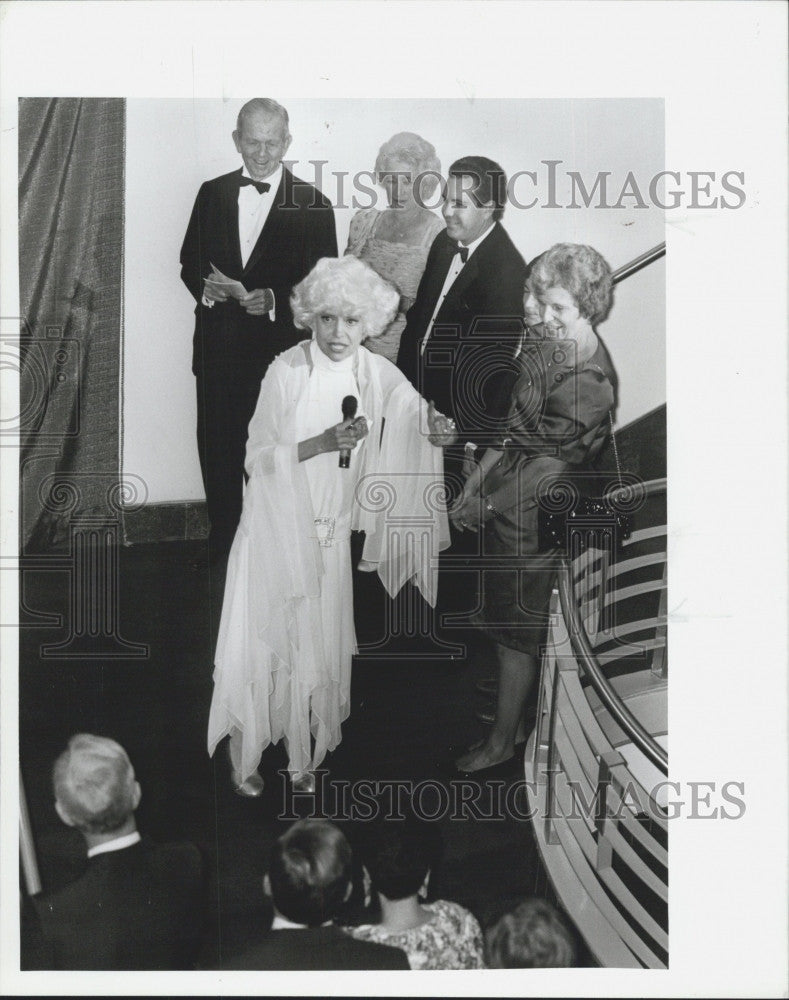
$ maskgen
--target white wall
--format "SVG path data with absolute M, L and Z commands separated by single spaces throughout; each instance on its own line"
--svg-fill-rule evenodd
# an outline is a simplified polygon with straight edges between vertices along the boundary
M 632 171 L 646 197 L 650 178 L 664 167 L 663 103 L 657 100 L 291 100 L 280 94 L 274 96 L 288 107 L 294 139 L 287 158 L 298 162 L 293 172 L 311 182 L 316 178 L 311 160 L 324 160 L 322 190 L 338 205 L 338 172 L 344 172 L 344 206 L 336 211 L 340 251 L 344 247 L 352 214 L 353 178 L 357 172 L 371 169 L 380 143 L 401 129 L 418 132 L 434 144 L 444 170 L 458 156 L 478 152 L 500 162 L 509 175 L 521 170 L 537 172 L 538 186 L 522 177 L 514 191 L 523 204 L 537 196 L 541 204 L 528 210 L 509 206 L 503 222 L 527 261 L 558 240 L 593 244 L 616 268 L 664 239 L 664 214 L 658 207 L 634 208 L 632 198 L 621 208 L 546 208 L 548 168 L 540 161 L 558 159 L 556 201 L 563 206 L 570 202 L 569 170 L 579 171 L 589 189 L 599 171 L 611 171 L 609 202 L 616 202 L 628 171 Z M 241 100 L 130 100 L 127 107 L 125 347 L 124 352 L 124 472 L 145 478 L 151 503 L 203 498 L 195 440 L 194 378 L 191 374 L 192 300 L 179 278 L 178 252 L 200 182 L 241 165 L 231 137 Z M 600 331 L 610 349 L 620 377 L 620 426 L 665 401 L 665 270 L 659 262 L 619 286 L 612 314 Z

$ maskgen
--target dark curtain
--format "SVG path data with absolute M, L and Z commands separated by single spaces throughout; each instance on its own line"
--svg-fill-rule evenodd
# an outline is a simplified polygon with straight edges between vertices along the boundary
M 122 323 L 125 102 L 121 99 L 58 99 L 26 98 L 19 101 L 19 251 L 21 320 L 20 343 L 20 547 L 24 553 L 63 549 L 69 544 L 70 524 L 75 517 L 99 523 L 119 520 L 119 385 Z

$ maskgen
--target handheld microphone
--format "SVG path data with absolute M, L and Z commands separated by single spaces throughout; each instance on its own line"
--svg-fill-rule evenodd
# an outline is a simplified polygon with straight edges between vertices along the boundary
M 343 420 L 353 419 L 356 415 L 358 403 L 357 398 L 351 395 L 344 397 L 341 404 Z M 351 449 L 341 449 L 339 453 L 339 467 L 343 469 L 349 469 Z

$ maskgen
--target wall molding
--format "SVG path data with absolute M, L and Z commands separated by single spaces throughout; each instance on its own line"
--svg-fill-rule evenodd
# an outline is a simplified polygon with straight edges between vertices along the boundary
M 209 528 L 206 501 L 182 501 L 180 502 L 147 504 L 133 510 L 123 512 L 124 541 L 129 544 L 166 541 L 181 541 L 207 538 Z

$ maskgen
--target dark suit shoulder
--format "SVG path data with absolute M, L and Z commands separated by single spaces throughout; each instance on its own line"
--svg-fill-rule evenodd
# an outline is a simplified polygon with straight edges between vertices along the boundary
M 496 267 L 508 267 L 516 271 L 526 273 L 527 265 L 522 255 L 513 242 L 510 236 L 501 223 L 497 223 L 488 238 L 484 240 L 477 251 L 480 255 L 480 267 L 486 263 Z M 485 248 L 485 254 L 479 253 Z
M 321 928 L 272 930 L 260 944 L 238 957 L 223 964 L 225 970 L 249 970 L 258 969 L 291 971 L 366 970 L 404 970 L 410 968 L 406 955 L 401 949 L 369 942 L 358 941 L 335 926 Z
M 328 209 L 332 208 L 331 203 L 316 186 L 295 176 L 284 167 L 284 178 L 286 187 L 290 190 L 292 198 L 299 206 L 319 207 Z
M 241 173 L 241 167 L 228 173 L 203 181 L 198 193 L 205 194 L 213 192 L 217 192 L 223 189 L 230 188 L 238 184 Z

